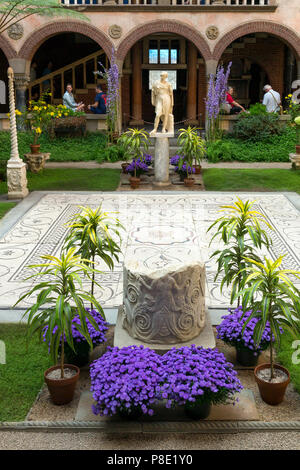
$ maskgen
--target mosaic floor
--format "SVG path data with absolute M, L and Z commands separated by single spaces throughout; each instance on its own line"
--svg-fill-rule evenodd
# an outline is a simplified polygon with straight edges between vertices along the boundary
M 206 265 L 207 279 L 207 305 L 212 308 L 224 308 L 228 306 L 228 297 L 220 294 L 219 283 L 214 281 L 216 266 L 209 255 L 218 248 L 217 241 L 209 248 L 211 235 L 206 235 L 206 230 L 215 219 L 220 216 L 219 209 L 222 204 L 232 203 L 235 199 L 235 194 L 224 193 L 136 194 L 101 193 L 95 194 L 54 193 L 45 195 L 0 239 L 0 308 L 10 308 L 35 280 L 24 280 L 34 272 L 26 266 L 41 262 L 40 256 L 44 254 L 59 254 L 63 240 L 67 232 L 66 222 L 78 211 L 78 205 L 87 205 L 96 208 L 100 203 L 105 211 L 119 212 L 118 217 L 127 230 L 123 234 L 122 246 L 123 256 L 112 273 L 100 263 L 96 266 L 104 272 L 96 277 L 102 288 L 97 290 L 96 295 L 105 308 L 116 307 L 122 303 L 122 269 L 124 258 L 140 258 L 149 267 L 155 269 L 187 259 L 204 261 Z M 284 267 L 300 269 L 300 214 L 284 194 L 265 193 L 253 194 L 241 193 L 241 199 L 256 200 L 255 208 L 263 212 L 275 230 L 272 234 L 273 243 L 272 258 L 286 252 Z M 28 300 L 19 306 L 26 307 Z

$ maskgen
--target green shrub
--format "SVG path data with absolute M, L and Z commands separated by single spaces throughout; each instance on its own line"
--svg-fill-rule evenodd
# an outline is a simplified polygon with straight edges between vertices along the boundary
M 252 115 L 243 113 L 239 117 L 238 121 L 234 125 L 233 133 L 234 137 L 241 140 L 245 140 L 254 142 L 263 141 L 271 141 L 275 135 L 279 135 L 282 131 L 279 122 L 279 115 L 271 113 L 264 115 L 263 114 L 257 115 Z
M 230 141 L 221 140 L 217 140 L 217 141 L 210 143 L 209 144 L 207 148 L 207 155 L 208 161 L 213 162 L 211 163 L 216 163 L 220 161 L 227 161 L 232 160 L 232 152 L 231 145 Z
M 104 161 L 112 162 L 116 162 L 124 159 L 124 155 L 125 153 L 124 148 L 120 145 L 111 145 L 102 150 L 101 158 L 97 158 L 97 160 L 100 163 Z
M 267 115 L 268 113 L 266 109 L 266 106 L 260 103 L 258 103 L 250 105 L 249 111 L 250 115 Z

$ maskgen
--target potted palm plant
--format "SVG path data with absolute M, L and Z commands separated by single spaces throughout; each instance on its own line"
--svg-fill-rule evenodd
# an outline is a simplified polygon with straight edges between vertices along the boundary
M 65 254 L 63 251 L 60 258 L 49 255 L 42 256 L 47 262 L 29 267 L 41 270 L 32 276 L 46 279 L 36 285 L 28 292 L 21 296 L 16 305 L 24 299 L 29 298 L 33 295 L 38 294 L 35 302 L 24 312 L 24 318 L 28 316 L 27 320 L 28 328 L 28 340 L 36 333 L 39 333 L 41 339 L 43 334 L 49 347 L 49 351 L 55 364 L 57 364 L 59 351 L 60 351 L 60 363 L 50 368 L 43 373 L 53 402 L 59 405 L 69 403 L 73 398 L 80 371 L 78 367 L 64 362 L 65 356 L 64 346 L 65 341 L 74 352 L 74 345 L 72 331 L 74 327 L 85 337 L 92 349 L 93 345 L 87 324 L 87 319 L 95 330 L 99 332 L 99 326 L 89 311 L 85 306 L 85 302 L 91 302 L 104 317 L 103 311 L 100 305 L 92 295 L 82 289 L 82 282 L 80 276 L 88 273 L 92 273 L 93 269 L 90 265 L 91 261 L 82 259 L 80 255 L 75 255 L 75 248 L 70 248 Z M 74 305 L 80 320 L 77 324 L 73 322 Z
M 195 182 L 194 178 L 189 177 L 188 167 L 193 168 L 193 161 L 195 161 L 195 167 L 199 168 L 201 173 L 201 162 L 205 152 L 205 147 L 204 142 L 198 134 L 198 128 L 188 126 L 187 130 L 183 128 L 179 131 L 180 133 L 177 141 L 179 148 L 179 154 L 184 155 L 184 160 L 179 160 L 179 166 L 184 164 L 185 162 L 186 166 L 186 173 L 187 177 L 184 181 L 186 186 L 192 186 Z
M 140 179 L 138 175 L 139 171 L 139 163 L 145 163 L 145 166 L 147 166 L 144 160 L 144 155 L 147 151 L 149 146 L 149 134 L 143 129 L 130 128 L 127 132 L 123 133 L 118 140 L 118 144 L 122 145 L 125 151 L 125 156 L 133 159 L 132 162 L 134 162 L 132 174 L 130 178 L 130 182 L 132 189 L 138 188 L 140 183 Z
M 114 260 L 119 261 L 119 254 L 122 252 L 120 246 L 121 242 L 120 229 L 125 229 L 118 219 L 110 216 L 107 212 L 103 211 L 101 205 L 95 210 L 89 207 L 80 207 L 81 211 L 73 216 L 68 223 L 70 231 L 65 241 L 65 245 L 67 249 L 74 248 L 76 255 L 80 255 L 87 265 L 91 262 L 95 265 L 95 260 L 97 256 L 112 270 L 114 267 Z M 94 296 L 95 276 L 97 270 L 94 269 L 85 273 L 91 277 L 91 296 Z M 92 302 L 91 309 L 93 309 Z
M 290 380 L 289 371 L 274 361 L 274 339 L 276 344 L 280 345 L 282 330 L 287 329 L 297 338 L 300 332 L 300 293 L 293 283 L 292 276 L 300 280 L 300 271 L 281 269 L 283 255 L 274 261 L 265 257 L 264 262 L 254 259 L 246 258 L 248 266 L 241 271 L 247 272 L 247 276 L 242 278 L 241 291 L 234 296 L 242 296 L 242 305 L 244 312 L 250 306 L 252 312 L 245 322 L 243 328 L 246 328 L 251 319 L 256 318 L 257 322 L 253 332 L 254 344 L 259 345 L 264 331 L 268 322 L 271 332 L 269 336 L 270 358 L 270 363 L 265 363 L 257 366 L 254 371 L 255 379 L 258 385 L 262 399 L 270 405 L 278 405 L 283 401 L 286 389 Z
M 242 282 L 247 276 L 247 271 L 246 267 L 248 266 L 247 258 L 251 258 L 258 261 L 261 259 L 255 254 L 255 249 L 260 249 L 264 246 L 269 247 L 272 242 L 263 228 L 262 223 L 271 230 L 274 230 L 268 222 L 263 214 L 253 209 L 254 201 L 251 202 L 247 200 L 245 203 L 238 197 L 237 200 L 233 205 L 222 205 L 221 208 L 226 214 L 218 219 L 208 228 L 207 233 L 217 225 L 217 230 L 211 239 L 210 246 L 215 238 L 219 238 L 225 245 L 224 250 L 216 250 L 210 257 L 217 257 L 217 272 L 214 281 L 216 281 L 221 274 L 223 276 L 220 288 L 222 293 L 224 285 L 228 288 L 231 284 L 231 293 L 230 304 L 232 305 L 236 292 L 240 292 Z M 238 296 L 237 301 L 238 307 L 240 304 L 240 299 Z

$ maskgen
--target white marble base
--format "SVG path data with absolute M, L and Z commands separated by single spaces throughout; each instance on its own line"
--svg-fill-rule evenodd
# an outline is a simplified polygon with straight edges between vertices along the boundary
M 155 175 L 154 184 L 161 184 L 165 185 L 170 184 L 169 181 L 169 137 L 165 136 L 167 135 L 163 133 L 163 137 L 156 138 L 155 143 L 155 152 L 154 169 Z
M 27 196 L 29 192 L 27 186 L 26 165 L 21 159 L 20 162 L 14 162 L 8 161 L 7 166 L 7 177 L 8 195 L 8 199 L 23 199 Z

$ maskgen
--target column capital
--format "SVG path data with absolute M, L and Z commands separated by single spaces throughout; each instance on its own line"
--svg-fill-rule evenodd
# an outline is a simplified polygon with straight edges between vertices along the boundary
M 26 89 L 30 80 L 30 76 L 24 73 L 15 73 L 14 76 L 15 84 L 15 88 L 18 89 Z

